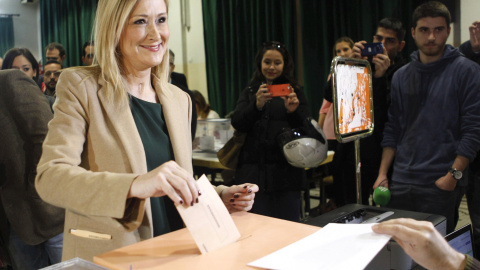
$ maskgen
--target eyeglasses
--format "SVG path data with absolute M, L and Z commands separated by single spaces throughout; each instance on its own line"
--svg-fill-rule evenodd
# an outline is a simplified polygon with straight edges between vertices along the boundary
M 392 37 L 388 37 L 384 38 L 383 36 L 379 35 L 374 35 L 374 41 L 377 42 L 383 42 L 383 40 L 385 40 L 385 44 L 390 45 L 396 44 L 397 43 L 397 39 Z
M 284 44 L 277 41 L 267 41 L 269 42 L 264 42 L 263 44 L 264 48 L 270 47 L 277 48 L 285 48 L 285 45 Z
M 44 77 L 51 77 L 53 75 L 54 78 L 58 78 L 60 76 L 61 72 L 62 71 L 47 71 L 44 73 Z

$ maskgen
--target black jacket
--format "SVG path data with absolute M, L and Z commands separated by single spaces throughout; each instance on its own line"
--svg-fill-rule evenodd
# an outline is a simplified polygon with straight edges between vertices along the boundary
M 192 111 L 192 120 L 191 125 L 192 141 L 195 137 L 197 122 L 197 115 L 194 96 L 193 97 L 193 92 L 189 90 L 187 82 L 186 77 L 184 74 L 180 73 L 172 72 L 171 77 L 171 84 L 172 84 L 178 87 L 189 95 L 191 99 L 192 103 L 193 110 Z
M 256 183 L 262 191 L 270 192 L 274 191 L 299 190 L 302 188 L 304 180 L 304 169 L 296 168 L 288 164 L 283 154 L 281 146 L 277 140 L 277 136 L 281 133 L 284 128 L 296 128 L 301 126 L 303 122 L 310 114 L 305 96 L 302 89 L 294 89 L 301 104 L 294 113 L 287 113 L 283 99 L 279 97 L 275 97 L 271 101 L 267 102 L 260 112 L 256 106 L 256 93 L 261 83 L 253 83 L 243 91 L 237 103 L 235 111 L 232 116 L 232 125 L 236 130 L 248 133 L 240 157 L 235 179 L 237 184 L 248 182 Z M 273 83 L 278 84 L 286 83 L 285 78 L 282 77 Z

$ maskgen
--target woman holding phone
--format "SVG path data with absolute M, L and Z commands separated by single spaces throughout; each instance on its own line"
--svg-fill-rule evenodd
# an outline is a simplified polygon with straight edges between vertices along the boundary
M 296 221 L 300 220 L 301 200 L 300 192 L 305 185 L 305 174 L 304 169 L 291 166 L 284 157 L 281 147 L 277 141 L 277 137 L 284 128 L 290 129 L 300 127 L 304 121 L 310 114 L 304 94 L 300 86 L 293 77 L 294 69 L 294 63 L 284 44 L 274 41 L 263 43 L 255 58 L 255 71 L 248 87 L 244 89 L 237 103 L 232 119 L 232 126 L 238 131 L 247 133 L 246 139 L 241 152 L 234 180 L 237 185 L 249 182 L 257 184 L 260 190 L 256 195 L 252 212 L 273 217 Z M 292 91 L 287 96 L 273 97 L 267 86 L 278 84 L 290 84 Z

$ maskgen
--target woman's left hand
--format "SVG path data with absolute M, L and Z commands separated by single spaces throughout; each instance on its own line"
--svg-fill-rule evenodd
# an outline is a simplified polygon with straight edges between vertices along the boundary
M 258 185 L 247 183 L 240 185 L 235 185 L 227 188 L 223 190 L 221 194 L 221 198 L 230 213 L 241 211 L 247 211 L 251 210 L 254 202 L 255 194 L 259 189 Z
M 287 110 L 287 113 L 292 113 L 297 109 L 299 105 L 299 101 L 295 92 L 291 92 L 287 97 L 282 97 L 285 101 L 285 106 Z

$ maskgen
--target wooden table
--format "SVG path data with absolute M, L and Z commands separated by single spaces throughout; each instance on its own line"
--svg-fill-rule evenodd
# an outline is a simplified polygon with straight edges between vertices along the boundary
M 193 152 L 192 156 L 193 160 L 193 165 L 196 166 L 205 167 L 213 169 L 228 169 L 219 162 L 216 152 Z
M 319 230 L 319 227 L 244 212 L 232 214 L 234 222 L 241 234 L 241 239 L 221 249 L 202 255 L 196 246 L 193 239 L 187 229 L 183 229 L 99 255 L 94 257 L 94 263 L 112 269 L 198 269 L 259 269 L 247 266 L 247 264 L 301 239 Z
M 228 169 L 220 163 L 215 152 L 193 152 L 193 164 L 194 166 L 198 166 L 205 167 L 213 169 Z M 334 154 L 334 151 L 328 151 L 327 157 L 319 166 L 325 165 L 326 164 L 332 162 Z

